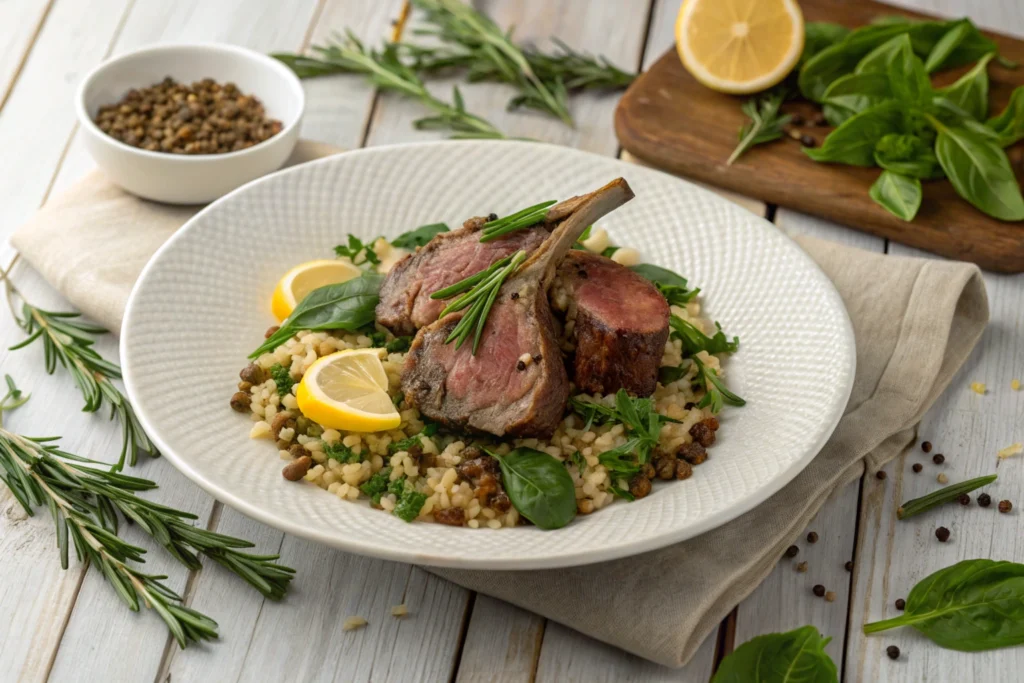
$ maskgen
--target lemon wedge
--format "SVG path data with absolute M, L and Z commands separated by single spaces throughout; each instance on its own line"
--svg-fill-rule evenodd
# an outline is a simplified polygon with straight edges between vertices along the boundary
M 324 259 L 306 262 L 291 269 L 283 276 L 276 286 L 272 296 L 271 305 L 272 312 L 279 321 L 283 321 L 292 313 L 299 302 L 312 291 L 323 286 L 343 282 L 360 276 L 361 272 L 359 268 L 345 261 Z
M 341 430 L 364 432 L 376 432 L 397 428 L 402 421 L 387 391 L 388 379 L 377 349 L 357 349 L 340 351 L 317 360 L 305 373 L 296 393 L 299 408 L 306 417 L 326 427 Z
M 804 25 L 801 11 L 795 0 L 684 0 L 680 8 L 675 29 L 677 50 L 684 67 L 702 84 L 719 92 L 741 94 L 757 92 L 778 84 L 789 74 L 799 60 L 804 45 Z

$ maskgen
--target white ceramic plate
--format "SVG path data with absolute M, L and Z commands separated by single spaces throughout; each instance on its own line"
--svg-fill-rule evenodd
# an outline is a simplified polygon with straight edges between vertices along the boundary
M 288 169 L 246 185 L 201 211 L 156 254 L 144 271 L 129 302 L 120 340 L 126 387 L 145 428 L 171 463 L 218 499 L 252 517 L 284 531 L 353 552 L 412 563 L 469 568 L 526 569 L 584 564 L 635 554 L 695 536 L 731 520 L 776 492 L 807 465 L 836 426 L 850 393 L 855 365 L 854 337 L 847 315 L 835 288 L 805 254 L 770 223 L 705 190 L 662 173 L 572 149 L 535 143 L 466 141 L 397 146 L 356 151 Z M 562 198 L 592 190 L 618 176 L 626 177 L 637 197 L 601 221 L 617 244 L 637 247 L 647 261 L 675 270 L 703 289 L 705 312 L 742 340 L 740 350 L 726 364 L 729 386 L 748 401 L 746 407 L 723 410 L 718 442 L 690 480 L 655 487 L 651 495 L 635 503 L 617 503 L 553 532 L 529 526 L 498 530 L 458 528 L 426 523 L 407 523 L 361 503 L 345 502 L 314 486 L 289 483 L 281 477 L 282 462 L 269 442 L 248 439 L 251 422 L 230 409 L 228 401 L 247 356 L 272 322 L 268 300 L 278 277 L 295 263 L 327 256 L 349 231 L 362 237 L 393 236 L 424 223 L 444 221 L 456 227 L 468 216 L 509 212 L 548 198 Z

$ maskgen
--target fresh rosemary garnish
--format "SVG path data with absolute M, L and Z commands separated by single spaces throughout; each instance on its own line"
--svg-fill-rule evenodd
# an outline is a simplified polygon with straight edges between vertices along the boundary
M 415 120 L 414 125 L 417 129 L 453 130 L 452 138 L 475 138 L 502 139 L 507 137 L 486 120 L 467 111 L 458 87 L 453 88 L 453 103 L 446 102 L 431 94 L 412 68 L 401 62 L 396 44 L 388 44 L 381 50 L 367 49 L 356 36 L 349 31 L 344 38 L 338 36 L 328 45 L 310 47 L 318 58 L 310 58 L 287 54 L 272 55 L 289 66 L 301 77 L 326 73 L 331 69 L 338 71 L 363 74 L 380 89 L 394 91 L 416 99 L 435 112 L 435 116 Z
M 138 450 L 156 458 L 160 454 L 142 428 L 127 397 L 111 381 L 122 377 L 119 365 L 105 359 L 92 347 L 95 336 L 106 333 L 106 329 L 80 321 L 79 313 L 47 311 L 28 304 L 7 279 L 7 295 L 12 314 L 17 324 L 28 334 L 28 338 L 9 348 L 13 350 L 24 348 L 38 339 L 43 343 L 46 373 L 53 374 L 58 363 L 68 370 L 85 399 L 84 412 L 97 412 L 106 402 L 111 407 L 111 420 L 116 417 L 122 428 L 122 446 L 118 462 L 113 467 L 114 471 L 121 471 L 127 459 L 132 467 L 136 464 Z M 20 316 L 14 303 L 14 296 L 21 297 L 22 303 Z
M 951 485 L 935 491 L 919 498 L 910 500 L 900 506 L 897 511 L 897 516 L 900 520 L 915 516 L 940 505 L 954 501 L 964 494 L 991 483 L 997 479 L 997 475 L 992 474 Z
M 534 225 L 544 220 L 547 212 L 547 208 L 555 204 L 557 200 L 549 200 L 532 206 L 496 220 L 486 223 L 481 230 L 480 242 L 487 242 L 511 233 Z
M 447 338 L 445 343 L 456 342 L 456 348 L 460 348 L 470 334 L 474 334 L 472 353 L 476 354 L 485 324 L 502 284 L 522 263 L 526 257 L 526 252 L 521 250 L 510 256 L 499 260 L 486 269 L 449 287 L 432 294 L 432 299 L 446 299 L 461 293 L 460 297 L 445 307 L 439 315 L 439 320 L 450 313 L 469 308 Z
M 759 97 L 748 99 L 740 108 L 751 120 L 744 124 L 739 133 L 739 143 L 727 161 L 727 165 L 731 165 L 743 154 L 755 145 L 772 141 L 782 137 L 784 126 L 791 120 L 792 116 L 780 114 L 780 108 L 785 98 L 785 93 L 779 89 Z
M 8 393 L 0 402 L 0 477 L 30 517 L 38 507 L 47 506 L 55 524 L 62 568 L 68 569 L 70 545 L 73 541 L 78 560 L 98 567 L 118 595 L 134 611 L 139 611 L 140 601 L 157 612 L 182 648 L 191 642 L 217 637 L 217 623 L 199 612 L 183 605 L 183 598 L 162 582 L 167 576 L 145 574 L 128 563 L 143 563 L 146 550 L 123 541 L 117 534 L 121 518 L 134 522 L 189 569 L 200 569 L 200 553 L 242 577 L 269 598 L 282 597 L 295 570 L 272 563 L 278 556 L 246 554 L 237 549 L 251 547 L 252 543 L 195 527 L 187 521 L 197 516 L 136 496 L 137 492 L 158 488 L 154 482 L 104 469 L 106 464 L 61 450 L 56 443 L 58 437 L 25 437 L 3 428 L 3 412 L 19 406 L 27 400 L 7 376 Z

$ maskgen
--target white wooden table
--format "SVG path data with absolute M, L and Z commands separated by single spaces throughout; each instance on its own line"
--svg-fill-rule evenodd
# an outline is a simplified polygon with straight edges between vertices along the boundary
M 914 452 L 906 460 L 926 462 L 924 473 L 913 475 L 903 457 L 890 465 L 884 485 L 872 477 L 840 491 L 809 526 L 821 536 L 816 544 L 798 543 L 811 570 L 802 575 L 784 560 L 761 587 L 737 606 L 686 668 L 676 671 L 661 668 L 501 602 L 454 586 L 413 567 L 349 555 L 281 534 L 217 504 L 163 460 L 143 460 L 135 472 L 161 483 L 156 498 L 191 511 L 217 530 L 250 538 L 299 571 L 286 601 L 271 603 L 214 564 L 191 576 L 154 547 L 148 565 L 221 625 L 220 641 L 180 651 L 154 614 L 127 612 L 96 571 L 60 570 L 50 521 L 44 513 L 27 519 L 6 488 L 0 487 L 0 680 L 219 681 L 235 680 L 440 681 L 707 681 L 721 657 L 752 636 L 812 624 L 833 638 L 828 650 L 846 681 L 1021 680 L 1024 647 L 971 655 L 941 649 L 907 630 L 865 638 L 860 624 L 896 613 L 891 604 L 925 574 L 964 558 L 985 557 L 1024 561 L 1024 515 L 949 508 L 936 519 L 952 530 L 951 543 L 937 544 L 931 522 L 896 525 L 893 513 L 899 501 L 933 489 L 938 470 L 954 481 L 991 472 L 997 464 L 996 450 L 1024 438 L 1024 393 L 1010 391 L 1011 378 L 1024 378 L 1024 277 L 986 275 L 993 319 L 974 355 L 921 425 L 921 435 L 947 456 L 941 469 Z M 72 103 L 75 88 L 86 70 L 108 57 L 146 44 L 171 41 L 227 41 L 263 51 L 297 51 L 346 26 L 371 42 L 387 34 L 399 0 L 0 0 L 0 230 L 5 238 L 49 197 L 93 167 L 76 129 Z M 575 47 L 606 55 L 624 68 L 644 68 L 672 45 L 677 0 L 495 0 L 479 4 L 503 25 L 515 24 L 519 38 L 559 36 Z M 66 374 L 44 375 L 40 348 L 7 352 L 22 336 L 5 311 L 0 312 L 0 367 L 34 395 L 28 406 L 9 417 L 9 425 L 26 434 L 61 434 L 70 450 L 105 460 L 118 452 L 120 432 L 101 415 L 82 414 L 80 397 Z M 348 148 L 433 138 L 409 126 L 422 112 L 417 104 L 376 93 L 359 78 L 343 76 L 307 82 L 308 106 L 303 135 Z M 467 105 L 509 132 L 609 155 L 621 153 L 611 127 L 615 96 L 587 95 L 574 98 L 575 131 L 543 116 L 505 113 L 506 89 L 494 84 L 464 88 Z M 970 15 L 982 26 L 1024 36 L 1024 3 L 1019 0 L 902 0 L 907 6 L 951 16 Z M 813 218 L 731 196 L 788 231 L 811 233 L 881 252 L 910 255 L 914 250 Z M 996 494 L 1024 507 L 1024 458 L 1002 462 Z M 29 268 L 18 266 L 14 280 L 41 305 L 66 306 Z M 354 613 L 372 618 L 359 632 L 341 632 L 342 619 Z M 811 594 L 816 582 L 838 594 L 831 604 Z M 401 620 L 386 616 L 389 606 L 405 602 L 411 615 Z M 989 393 L 982 397 L 967 390 L 971 381 L 987 382 Z M 111 338 L 98 344 L 102 353 L 116 358 L 116 344 Z M 904 651 L 898 663 L 885 658 L 890 643 Z M 6 244 L 0 251 L 0 263 L 8 264 L 14 252 Z M 447 96 L 450 83 L 435 84 Z

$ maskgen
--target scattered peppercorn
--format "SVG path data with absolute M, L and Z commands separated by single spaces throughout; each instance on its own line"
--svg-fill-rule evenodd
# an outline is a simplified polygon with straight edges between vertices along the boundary
M 496 213 L 492 212 L 491 214 L 490 212 L 487 218 L 488 222 L 492 222 L 498 220 L 498 216 Z
M 943 484 L 949 483 L 948 482 L 948 478 L 946 474 L 942 473 L 940 473 L 937 477 L 936 479 L 938 483 Z
M 920 473 L 923 469 L 923 465 L 919 463 L 916 463 L 912 465 L 912 471 L 915 473 Z
M 822 597 L 824 596 L 826 591 L 824 586 L 820 584 L 816 584 L 812 590 L 815 596 Z
M 932 458 L 933 462 L 937 465 L 943 464 L 945 459 L 943 454 L 937 452 Z
M 989 507 L 992 501 L 991 497 L 988 493 L 983 493 L 978 496 L 977 502 L 979 506 L 984 507 Z
M 887 646 L 886 653 L 890 659 L 894 660 L 898 659 L 900 655 L 900 651 L 898 647 L 894 645 Z
M 805 147 L 816 147 L 817 143 L 815 139 L 809 135 L 805 134 L 800 136 L 800 143 Z
M 836 598 L 836 593 L 832 591 L 827 591 L 824 596 L 825 600 L 828 602 L 834 602 Z
M 805 561 L 797 563 L 796 568 L 796 572 L 802 573 L 806 573 L 808 570 L 808 563 Z
M 932 451 L 932 446 L 931 442 L 927 441 L 923 441 L 921 445 L 922 450 L 924 453 L 928 453 Z
M 817 113 L 811 121 L 811 125 L 819 127 L 823 127 L 828 125 L 828 122 L 826 118 L 823 113 Z
M 963 506 L 967 506 L 970 504 L 971 500 L 970 496 L 966 493 L 962 493 L 957 499 L 959 503 Z
M 819 537 L 816 532 L 811 531 L 807 535 L 807 541 L 812 544 L 817 542 Z
M 905 608 L 906 604 L 904 599 L 900 598 L 895 601 L 895 605 L 896 609 L 903 611 Z
M 876 478 L 879 480 L 885 480 L 887 476 L 886 472 L 881 470 L 879 470 L 876 474 Z
M 791 115 L 790 119 L 790 123 L 795 126 L 800 126 L 805 125 L 806 121 L 805 117 L 798 113 L 796 113 Z
M 519 299 L 520 296 L 518 292 L 513 292 L 510 297 L 512 300 L 516 300 Z
M 943 543 L 947 542 L 950 536 L 950 530 L 945 527 L 940 527 L 935 530 L 935 535 L 938 540 Z
M 163 81 L 144 88 L 130 90 L 118 103 L 101 106 L 94 120 L 104 133 L 125 144 L 150 151 L 180 154 L 222 154 L 251 147 L 278 134 L 283 127 L 280 121 L 267 118 L 263 104 L 254 96 L 243 94 L 234 83 L 219 84 L 209 77 L 186 86 L 167 76 Z
M 519 360 L 516 365 L 516 369 L 520 372 L 525 370 L 526 366 L 525 362 L 521 360 Z
M 785 556 L 789 558 L 795 557 L 799 552 L 799 548 L 795 545 L 790 545 L 785 552 Z
M 849 572 L 853 572 L 854 564 L 852 560 L 851 561 L 847 561 L 844 565 L 845 570 Z
M 1000 513 L 1009 513 L 1012 509 L 1012 505 L 1011 501 L 1007 500 L 1001 500 L 998 505 L 998 509 Z

